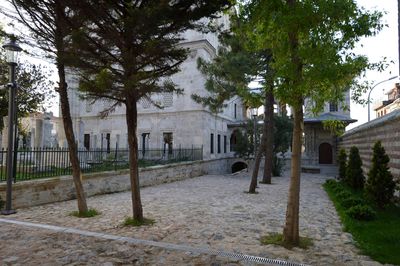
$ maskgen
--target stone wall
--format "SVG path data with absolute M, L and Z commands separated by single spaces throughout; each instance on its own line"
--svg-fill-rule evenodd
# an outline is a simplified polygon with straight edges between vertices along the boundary
M 400 179 L 400 110 L 397 110 L 384 116 L 355 128 L 345 133 L 339 140 L 339 148 L 345 148 L 347 153 L 348 153 L 351 146 L 355 146 L 359 149 L 361 158 L 363 162 L 363 169 L 365 174 L 367 174 L 371 166 L 372 154 L 372 149 L 375 142 L 379 140 L 382 142 L 382 146 L 385 148 L 386 152 L 389 156 L 390 160 L 389 166 L 391 171 L 395 178 Z
M 24 181 L 13 184 L 13 208 L 20 208 L 39 205 L 54 202 L 75 199 L 75 190 L 71 176 L 62 176 L 52 178 Z M 149 186 L 191 178 L 207 174 L 223 174 L 230 173 L 230 166 L 234 159 L 235 158 L 221 159 L 196 162 L 189 162 L 143 168 L 139 170 L 141 187 Z M 125 191 L 130 190 L 129 170 L 123 170 L 121 171 L 116 171 L 88 174 L 83 175 L 83 184 L 87 196 Z M 5 199 L 6 186 L 5 182 L 0 184 L 0 196 Z

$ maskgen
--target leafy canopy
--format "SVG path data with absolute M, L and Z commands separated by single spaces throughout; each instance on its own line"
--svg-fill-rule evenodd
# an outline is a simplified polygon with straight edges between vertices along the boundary
M 314 103 L 314 111 L 318 112 L 327 100 L 343 100 L 343 92 L 351 87 L 360 89 L 364 87 L 355 78 L 361 75 L 365 69 L 378 68 L 378 64 L 369 63 L 365 56 L 355 54 L 352 50 L 361 37 L 371 36 L 377 33 L 383 26 L 380 21 L 382 13 L 376 12 L 370 12 L 358 7 L 355 1 L 351 0 L 314 0 L 294 1 L 293 8 L 284 1 L 278 0 L 256 0 L 242 7 L 243 11 L 242 16 L 250 21 L 252 26 L 248 31 L 248 38 L 253 38 L 259 49 L 270 49 L 274 59 L 272 66 L 278 78 L 276 96 L 293 106 L 299 104 L 297 95 L 303 98 L 311 98 Z M 297 33 L 296 54 L 294 55 L 289 39 L 290 33 Z M 301 66 L 301 73 L 299 77 L 299 66 Z

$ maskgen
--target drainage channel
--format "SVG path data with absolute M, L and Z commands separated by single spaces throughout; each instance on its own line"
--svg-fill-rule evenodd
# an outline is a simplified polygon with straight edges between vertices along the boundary
M 164 242 L 160 242 L 121 236 L 94 232 L 72 228 L 36 223 L 26 222 L 8 219 L 0 219 L 0 223 L 5 223 L 17 225 L 44 229 L 62 233 L 68 233 L 111 240 L 126 242 L 133 244 L 150 246 L 179 251 L 188 252 L 192 254 L 201 254 L 212 255 L 239 260 L 245 262 L 251 262 L 260 264 L 271 265 L 300 266 L 307 266 L 304 264 L 281 260 L 249 255 L 238 253 L 229 252 L 200 248 L 193 247 L 185 245 L 180 245 Z

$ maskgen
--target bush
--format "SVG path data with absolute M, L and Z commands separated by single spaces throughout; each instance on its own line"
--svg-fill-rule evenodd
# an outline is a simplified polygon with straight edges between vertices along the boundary
M 347 155 L 345 150 L 344 149 L 340 149 L 338 157 L 339 173 L 339 180 L 345 180 L 346 176 L 347 159 Z
M 373 150 L 372 167 L 369 172 L 367 181 L 365 186 L 365 190 L 366 196 L 372 200 L 381 208 L 385 206 L 390 203 L 394 196 L 396 184 L 390 171 L 388 166 L 389 158 L 379 140 L 374 144 Z
M 362 169 L 362 162 L 360 157 L 358 148 L 354 146 L 350 148 L 350 151 L 348 163 L 346 170 L 346 176 L 345 181 L 348 185 L 354 189 L 363 189 L 365 180 Z
M 346 190 L 343 190 L 343 188 L 340 188 L 340 192 L 339 190 L 336 194 L 336 196 L 340 202 L 341 202 L 347 199 L 352 197 L 353 196 L 352 193 Z
M 350 208 L 350 209 L 346 211 L 346 214 L 352 218 L 359 220 L 366 220 L 364 221 L 372 220 L 376 217 L 376 213 L 370 206 L 366 205 L 357 205 Z
M 284 164 L 284 160 L 278 158 L 276 154 L 274 154 L 273 158 L 272 171 L 272 175 L 275 176 L 281 176 L 283 171 Z
M 360 198 L 354 197 L 350 197 L 341 201 L 341 205 L 345 208 L 347 209 L 357 205 L 363 205 L 364 203 L 364 201 Z
M 336 187 L 338 186 L 338 182 L 336 180 L 332 179 L 328 179 L 326 182 L 326 186 L 327 184 L 328 186 L 334 188 L 332 187 Z

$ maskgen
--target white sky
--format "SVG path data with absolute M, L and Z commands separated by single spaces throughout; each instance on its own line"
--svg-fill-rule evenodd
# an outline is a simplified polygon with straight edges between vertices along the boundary
M 397 22 L 397 0 L 357 0 L 358 4 L 369 10 L 378 10 L 387 12 L 383 18 L 383 22 L 388 25 L 377 36 L 368 38 L 361 41 L 359 46 L 356 51 L 357 53 L 367 55 L 372 62 L 381 60 L 384 56 L 389 61 L 395 62 L 389 66 L 387 70 L 381 73 L 377 72 L 369 72 L 366 78 L 374 84 L 378 82 L 399 74 L 398 45 Z M 384 93 L 393 87 L 395 82 L 398 82 L 399 78 L 377 86 L 371 94 L 371 120 L 375 118 L 375 113 L 372 109 L 375 101 L 386 99 L 387 96 Z M 348 129 L 367 122 L 367 107 L 351 102 L 351 117 L 359 121 L 358 122 L 350 125 Z M 48 109 L 58 116 L 58 102 L 54 102 L 54 106 Z M 41 61 L 36 58 L 24 57 L 25 60 L 46 64 L 49 62 Z M 7 19 L 0 14 L 0 22 L 4 27 L 7 22 Z M 4 0 L 0 0 L 0 6 L 6 6 L 6 1 Z M 56 74 L 51 78 L 55 80 L 57 79 Z M 363 97 L 366 99 L 367 95 Z
M 372 62 L 378 61 L 384 57 L 389 61 L 395 62 L 389 66 L 386 71 L 380 73 L 376 71 L 367 73 L 367 79 L 375 84 L 380 81 L 385 80 L 391 77 L 399 74 L 398 66 L 399 62 L 398 47 L 397 18 L 397 0 L 357 0 L 358 4 L 369 10 L 374 9 L 388 12 L 383 17 L 383 22 L 388 25 L 377 35 L 375 37 L 365 38 L 359 43 L 364 47 L 359 47 L 356 51 L 357 53 L 367 55 Z M 374 102 L 388 98 L 384 93 L 394 87 L 394 83 L 398 82 L 399 78 L 378 85 L 371 93 L 371 120 L 375 118 L 375 113 L 373 110 Z M 351 102 L 351 117 L 359 121 L 358 122 L 350 125 L 348 129 L 367 122 L 368 116 L 367 106 L 364 106 Z M 367 99 L 367 93 L 363 99 Z

